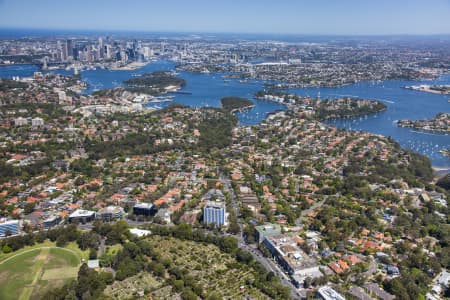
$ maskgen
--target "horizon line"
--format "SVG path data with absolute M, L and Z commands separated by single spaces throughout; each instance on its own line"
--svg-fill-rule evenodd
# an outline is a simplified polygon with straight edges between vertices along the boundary
M 240 35 L 238 34 L 247 35 L 273 35 L 296 36 L 323 36 L 346 37 L 393 37 L 408 36 L 412 37 L 417 36 L 450 36 L 450 33 L 310 33 L 278 32 L 244 32 L 222 31 L 199 31 L 191 30 L 187 31 L 179 30 L 156 30 L 134 29 L 105 29 L 83 28 L 49 28 L 11 27 L 4 27 L 0 26 L 0 31 L 12 30 L 49 31 L 61 32 L 68 31 L 75 33 L 134 33 L 160 33 L 183 34 L 233 34 Z

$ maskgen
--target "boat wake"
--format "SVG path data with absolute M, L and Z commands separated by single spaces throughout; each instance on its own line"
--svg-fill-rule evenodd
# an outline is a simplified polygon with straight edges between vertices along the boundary
M 429 132 L 414 130 L 411 130 L 411 132 L 416 133 L 427 135 L 438 136 L 442 136 L 442 134 L 438 134 Z
M 395 102 L 391 100 L 381 99 L 375 99 L 374 97 L 373 101 L 374 100 L 390 103 L 391 104 L 395 104 Z
M 360 96 L 347 94 L 329 94 L 332 95 L 342 97 L 349 97 L 356 98 L 360 98 Z

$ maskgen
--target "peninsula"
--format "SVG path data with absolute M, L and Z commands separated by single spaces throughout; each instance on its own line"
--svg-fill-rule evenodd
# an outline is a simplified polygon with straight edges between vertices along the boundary
M 129 79 L 124 81 L 127 87 L 125 89 L 132 92 L 139 92 L 152 95 L 171 91 L 176 91 L 186 84 L 185 80 L 181 78 L 174 77 L 171 72 L 161 71 L 156 71 L 158 72 L 146 73 L 141 75 L 141 76 Z
M 172 72 L 162 71 L 158 71 L 150 73 L 145 73 L 139 76 L 128 79 L 123 82 L 125 86 L 111 89 L 105 89 L 96 91 L 92 94 L 98 97 L 108 97 L 122 103 L 124 99 L 129 100 L 125 102 L 144 103 L 149 99 L 156 102 L 161 101 L 155 97 L 158 96 L 177 91 L 182 87 L 186 85 L 186 81 L 184 79 L 173 76 Z
M 442 94 L 446 95 L 450 94 L 450 85 L 414 85 L 412 86 L 405 86 L 406 89 L 412 89 L 412 90 L 425 92 L 437 94 Z
M 450 132 L 450 113 L 438 113 L 434 118 L 426 120 L 418 120 L 414 121 L 410 120 L 401 120 L 397 122 L 397 125 L 401 127 L 410 127 L 418 130 L 431 131 L 446 133 Z
M 255 106 L 253 102 L 248 99 L 237 97 L 232 96 L 228 97 L 225 97 L 221 99 L 221 104 L 224 109 L 229 111 L 233 113 L 233 112 L 246 110 L 251 108 Z
M 386 110 L 387 106 L 380 101 L 345 97 L 337 99 L 323 99 L 306 97 L 274 91 L 260 91 L 255 94 L 255 99 L 267 100 L 285 104 L 289 107 L 302 110 L 304 114 L 313 115 L 317 120 L 322 120 L 338 118 L 347 118 L 361 116 Z

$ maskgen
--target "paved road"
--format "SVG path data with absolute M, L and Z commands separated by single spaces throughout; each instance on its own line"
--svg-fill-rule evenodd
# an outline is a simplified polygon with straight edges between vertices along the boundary
M 374 258 L 372 257 L 371 256 L 371 260 L 368 270 L 363 274 L 368 277 L 369 277 L 373 275 L 378 269 L 377 263 L 376 262 Z
M 309 208 L 302 211 L 301 214 L 302 217 L 305 216 L 316 209 L 322 206 L 323 206 L 323 205 L 326 201 L 326 199 L 325 199 L 321 201 L 317 203 L 316 203 Z
M 223 184 L 226 191 L 230 195 L 232 203 L 232 207 L 237 217 L 239 214 L 239 207 L 237 201 L 237 199 L 231 186 L 230 180 L 222 173 L 220 173 L 220 180 Z
M 237 238 L 239 248 L 243 249 L 252 254 L 253 258 L 264 266 L 267 270 L 272 272 L 279 277 L 282 284 L 290 289 L 292 299 L 299 299 L 301 298 L 298 290 L 291 282 L 289 277 L 281 270 L 277 263 L 270 259 L 263 256 L 260 251 L 247 245 L 243 237 L 243 221 L 238 219 L 238 224 L 240 228 L 240 233 L 236 235 L 231 235 Z M 220 172 L 220 181 L 223 183 L 225 191 L 230 195 L 232 208 L 236 216 L 239 216 L 239 206 L 237 198 L 231 186 L 231 181 L 224 174 Z M 130 220 L 125 218 L 125 219 L 130 226 L 137 226 L 147 224 L 151 224 L 151 222 L 142 222 Z M 81 224 L 77 226 L 83 230 L 88 230 L 92 229 L 92 224 Z M 326 200 L 316 204 L 308 210 L 312 210 L 322 205 Z M 103 239 L 99 247 L 99 252 L 104 252 L 104 241 Z
M 106 237 L 99 237 L 99 241 L 100 241 L 98 249 L 98 254 L 97 256 L 99 257 L 104 254 L 106 249 L 105 245 Z
M 238 218 L 237 221 L 240 228 L 240 233 L 235 237 L 237 238 L 239 243 L 244 243 L 243 234 L 243 225 L 242 220 L 239 219 L 239 207 L 236 195 L 235 194 L 233 189 L 232 189 L 230 180 L 222 173 L 220 173 L 220 180 L 222 183 L 226 192 L 230 195 L 232 208 L 234 212 L 236 217 Z
M 243 249 L 252 254 L 253 258 L 264 266 L 269 272 L 273 272 L 277 276 L 278 276 L 282 284 L 290 289 L 292 299 L 301 299 L 300 295 L 296 287 L 291 283 L 290 279 L 280 268 L 275 262 L 268 258 L 263 256 L 260 251 L 249 246 L 244 243 L 239 243 L 238 246 Z
M 330 196 L 326 195 L 324 195 L 324 200 L 321 201 L 314 204 L 309 208 L 304 210 L 302 210 L 301 215 L 300 217 L 296 219 L 295 223 L 297 224 L 295 225 L 300 225 L 302 224 L 301 219 L 305 216 L 311 212 L 324 205 L 327 200 Z M 336 195 L 332 195 L 332 196 L 339 197 L 339 194 L 334 194 Z
M 292 299 L 300 299 L 300 296 L 295 286 L 291 283 L 289 278 L 279 267 L 276 263 L 269 259 L 263 256 L 260 251 L 249 246 L 245 242 L 242 234 L 243 232 L 243 226 L 242 222 L 238 218 L 238 223 L 240 227 L 240 233 L 234 236 L 238 239 L 238 244 L 239 248 L 243 249 L 252 254 L 253 258 L 261 264 L 267 270 L 272 272 L 279 277 L 282 284 L 290 289 Z M 225 191 L 230 195 L 231 199 L 232 208 L 234 211 L 236 216 L 239 216 L 239 207 L 238 203 L 237 198 L 231 186 L 230 180 L 222 173 L 220 173 L 220 180 L 223 184 Z

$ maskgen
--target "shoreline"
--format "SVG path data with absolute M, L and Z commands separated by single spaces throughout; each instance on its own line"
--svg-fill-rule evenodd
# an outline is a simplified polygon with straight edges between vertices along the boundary
M 231 113 L 242 112 L 246 110 L 248 110 L 255 107 L 256 105 L 254 104 L 252 105 L 250 105 L 239 108 L 237 108 L 230 110 Z
M 426 129 L 421 127 L 411 126 L 402 125 L 398 123 L 397 122 L 397 126 L 401 128 L 408 128 L 425 133 L 429 133 L 441 135 L 445 135 L 449 133 L 450 133 L 450 131 L 446 129 Z
M 444 167 L 432 166 L 433 173 L 437 176 L 441 176 L 443 175 L 450 174 L 450 167 Z
M 442 164 L 446 165 L 448 161 L 448 157 L 444 160 L 442 154 L 437 154 L 439 155 L 434 154 L 433 159 L 434 161 L 434 157 L 438 157 L 439 163 Z M 398 84 L 398 88 L 401 88 L 401 85 L 410 84 L 408 85 L 415 84 L 419 84 L 419 82 L 411 82 L 411 81 L 407 83 L 406 82 Z M 262 113 L 266 115 L 266 117 L 271 115 L 271 114 L 275 113 L 280 110 L 274 110 L 272 111 L 264 112 Z M 163 61 L 170 62 L 170 60 L 163 59 L 159 59 L 155 61 L 150 61 L 147 63 L 151 64 L 159 61 Z M 274 102 L 280 104 L 283 106 L 283 110 L 287 108 L 289 108 L 289 104 L 284 103 Z M 265 119 L 261 117 L 261 112 L 260 115 L 256 117 L 259 121 L 257 122 L 259 123 Z M 84 89 L 83 94 L 92 94 L 92 92 L 90 91 L 85 90 Z M 446 73 L 442 74 L 439 74 L 439 78 L 446 76 L 449 76 L 450 74 L 444 74 Z M 4 66 L 0 66 L 1 67 L 14 67 L 14 65 L 2 65 Z M 254 121 L 251 121 L 243 120 L 244 124 L 245 123 L 249 122 L 253 124 Z M 246 113 L 253 116 L 253 111 L 249 112 Z M 387 81 L 396 81 L 396 79 L 390 79 L 388 80 L 384 80 Z M 421 133 L 428 134 L 431 132 L 427 132 L 421 131 Z M 257 99 L 260 101 L 267 101 L 269 100 L 261 99 Z M 183 93 L 182 89 L 181 91 L 176 92 L 173 94 L 179 93 Z M 255 104 L 260 108 L 260 104 L 256 103 Z M 356 117 L 354 117 L 348 117 L 348 119 L 352 119 Z M 23 64 L 20 66 L 27 65 L 31 65 L 29 64 Z M 86 80 L 85 79 L 83 74 L 82 80 Z M 331 121 L 334 119 L 329 119 L 326 121 Z M 366 130 L 366 132 L 371 132 L 370 130 Z M 176 98 L 173 102 L 177 102 Z M 201 106 L 205 106 L 204 102 Z M 435 133 L 440 135 L 442 134 L 440 133 Z M 16 63 L 16 67 L 20 67 L 17 65 Z M 384 112 L 380 112 L 381 115 Z M 242 117 L 239 115 L 238 113 L 238 117 Z M 398 140 L 394 137 L 394 139 Z M 429 157 L 431 156 L 426 155 Z M 57 73 L 59 72 L 54 72 Z M 252 108 L 247 108 L 250 109 Z M 342 118 L 337 118 L 340 119 Z
M 442 95 L 450 95 L 450 91 L 441 91 L 430 88 L 433 86 L 429 85 L 413 85 L 411 86 L 404 86 L 405 89 L 421 92 L 429 93 L 433 94 Z
M 155 61 L 147 61 L 145 62 L 132 62 L 127 64 L 123 66 L 106 65 L 103 67 L 105 70 L 118 71 L 130 71 L 137 70 Z M 0 68 L 18 66 L 26 66 L 30 65 L 33 66 L 37 66 L 40 71 L 42 71 L 41 66 L 37 63 L 30 62 L 28 63 L 3 64 L 0 64 Z M 48 71 L 65 70 L 69 66 L 70 68 L 71 64 L 66 62 L 62 62 L 58 65 L 55 65 L 44 71 Z M 89 70 L 90 65 L 81 65 L 79 71 Z M 95 68 L 95 62 L 94 65 Z
M 131 71 L 139 69 L 145 66 L 150 63 L 152 62 L 150 61 L 148 62 L 141 62 L 143 63 L 133 62 L 128 64 L 124 66 L 118 67 L 112 67 L 106 68 L 107 70 L 116 71 Z

